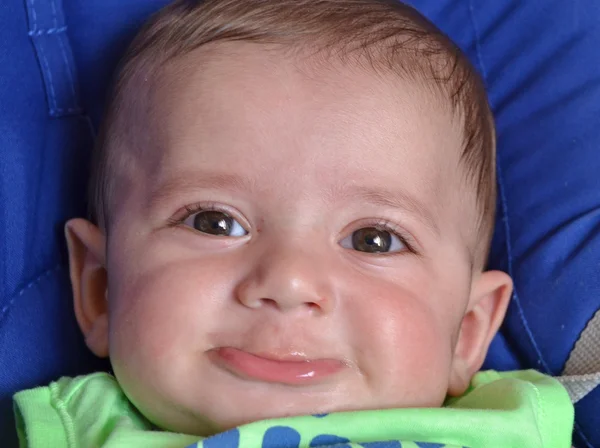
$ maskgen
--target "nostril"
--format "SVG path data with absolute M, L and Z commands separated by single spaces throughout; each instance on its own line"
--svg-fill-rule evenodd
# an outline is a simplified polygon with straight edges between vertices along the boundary
M 304 303 L 298 302 L 288 302 L 281 300 L 266 298 L 262 298 L 258 303 L 258 307 L 269 308 L 275 308 L 281 310 L 288 310 L 299 307 L 306 309 L 312 313 L 319 312 L 322 308 L 322 304 L 316 301 L 305 301 Z
M 271 299 L 267 298 L 264 298 L 260 301 L 262 306 L 273 307 L 278 308 L 278 304 L 276 300 Z
M 313 302 L 310 302 L 306 303 L 306 305 L 311 312 L 315 312 L 320 310 L 321 308 L 321 306 L 317 303 Z

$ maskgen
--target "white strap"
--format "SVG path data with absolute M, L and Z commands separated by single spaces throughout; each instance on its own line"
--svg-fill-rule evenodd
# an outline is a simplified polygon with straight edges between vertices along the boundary
M 571 353 L 563 371 L 563 375 L 582 375 L 600 372 L 600 311 L 598 311 L 589 322 L 584 330 Z
M 570 354 L 563 371 L 563 376 L 557 378 L 568 391 L 573 403 L 575 403 L 582 399 L 593 390 L 600 385 L 600 309 L 588 323 L 579 338 Z
M 560 381 L 567 391 L 571 399 L 572 403 L 576 403 L 582 399 L 593 390 L 600 385 L 600 372 L 597 373 L 584 375 L 561 376 L 556 378 L 559 382 Z

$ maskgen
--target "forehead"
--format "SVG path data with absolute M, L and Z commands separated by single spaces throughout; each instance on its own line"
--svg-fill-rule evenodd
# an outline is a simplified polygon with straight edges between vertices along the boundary
M 305 156 L 351 157 L 358 161 L 380 157 L 403 164 L 416 163 L 433 171 L 447 162 L 455 164 L 459 157 L 462 135 L 445 102 L 417 83 L 393 75 L 385 76 L 359 66 L 308 60 L 290 56 L 275 48 L 249 43 L 218 44 L 192 53 L 170 64 L 158 77 L 157 88 L 150 99 L 153 118 L 160 126 L 153 128 L 162 143 L 157 155 L 166 156 L 173 161 L 188 152 L 193 152 L 195 157 L 228 156 L 223 147 L 214 152 L 200 143 L 222 141 L 233 150 L 244 148 L 247 155 L 257 156 L 288 157 L 290 150 L 302 149 Z
M 267 190 L 275 184 L 278 191 L 299 188 L 306 194 L 308 187 L 331 192 L 350 184 L 406 192 L 431 208 L 433 214 L 440 214 L 440 207 L 449 201 L 449 184 L 458 183 L 458 170 L 462 138 L 461 130 L 445 102 L 419 83 L 396 76 L 383 74 L 357 64 L 345 64 L 317 58 L 309 59 L 263 45 L 247 43 L 220 44 L 208 46 L 173 61 L 161 70 L 149 99 L 151 148 L 146 148 L 140 164 L 142 177 L 155 185 L 200 173 L 215 172 L 245 178 Z

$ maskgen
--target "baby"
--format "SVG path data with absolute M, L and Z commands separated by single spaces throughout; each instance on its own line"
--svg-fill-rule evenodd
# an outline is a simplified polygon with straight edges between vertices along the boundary
M 509 303 L 513 284 L 507 273 L 484 270 L 493 228 L 495 205 L 495 137 L 493 121 L 481 80 L 459 49 L 414 9 L 391 0 L 180 0 L 159 12 L 139 34 L 122 63 L 92 165 L 92 222 L 74 218 L 66 226 L 76 316 L 89 348 L 99 357 L 110 357 L 114 376 L 104 373 L 66 379 L 16 395 L 16 411 L 22 447 L 305 447 L 312 446 L 415 447 L 570 447 L 573 412 L 567 393 L 556 380 L 534 372 L 478 372 Z

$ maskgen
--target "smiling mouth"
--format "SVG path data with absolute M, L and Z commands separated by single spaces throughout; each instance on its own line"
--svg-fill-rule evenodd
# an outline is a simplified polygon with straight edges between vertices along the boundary
M 219 347 L 208 352 L 209 356 L 214 363 L 241 378 L 258 380 L 264 382 L 292 385 L 300 385 L 316 383 L 336 374 L 345 368 L 346 364 L 338 360 L 330 359 L 312 359 L 290 360 L 254 354 L 238 349 L 230 347 Z

